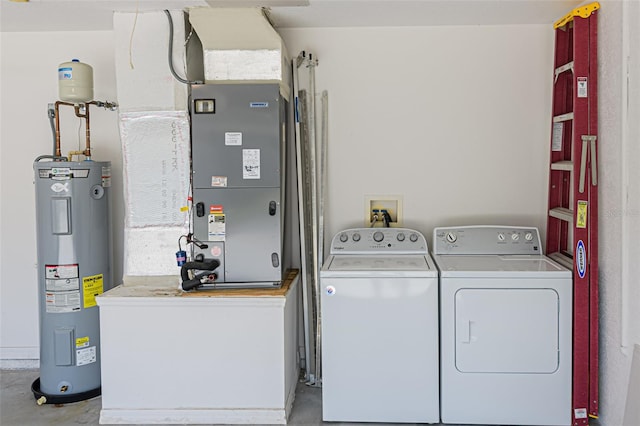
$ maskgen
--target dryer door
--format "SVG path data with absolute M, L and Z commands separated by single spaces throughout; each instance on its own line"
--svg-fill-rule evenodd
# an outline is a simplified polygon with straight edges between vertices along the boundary
M 557 370 L 559 362 L 559 296 L 555 290 L 546 288 L 461 288 L 455 294 L 455 363 L 457 371 L 469 373 L 552 373 Z

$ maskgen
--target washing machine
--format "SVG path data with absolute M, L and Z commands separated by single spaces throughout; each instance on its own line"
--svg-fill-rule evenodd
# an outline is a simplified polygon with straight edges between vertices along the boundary
M 439 423 L 438 322 L 438 273 L 429 252 L 426 240 L 420 232 L 403 228 L 360 228 L 341 231 L 333 237 L 329 256 L 320 271 L 322 349 L 322 409 L 324 421 L 416 423 Z
M 440 227 L 433 231 L 433 258 L 440 272 L 441 355 L 441 422 L 450 424 L 571 425 L 572 358 L 572 272 L 544 256 L 538 229 L 530 227 L 486 226 Z

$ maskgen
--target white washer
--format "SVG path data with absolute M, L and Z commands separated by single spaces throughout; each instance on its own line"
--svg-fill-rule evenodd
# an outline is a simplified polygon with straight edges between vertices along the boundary
M 433 236 L 434 260 L 440 272 L 441 349 L 441 417 L 443 423 L 531 425 L 571 425 L 572 359 L 572 286 L 571 272 L 543 255 L 538 229 L 529 227 L 471 226 L 435 228 Z
M 439 423 L 438 326 L 438 277 L 437 270 L 429 254 L 426 238 L 418 231 L 400 228 L 361 228 L 342 231 L 333 238 L 330 254 L 321 270 L 322 373 L 323 421 L 419 423 Z

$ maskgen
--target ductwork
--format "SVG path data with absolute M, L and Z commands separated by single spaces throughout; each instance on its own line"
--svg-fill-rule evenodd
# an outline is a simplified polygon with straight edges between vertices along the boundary
M 283 40 L 270 23 L 262 8 L 223 8 L 197 7 L 188 9 L 190 23 L 202 46 L 202 63 L 204 79 L 206 84 L 225 83 L 254 83 L 279 82 L 284 98 L 288 98 L 290 83 L 290 62 Z M 200 63 L 191 59 L 190 63 Z

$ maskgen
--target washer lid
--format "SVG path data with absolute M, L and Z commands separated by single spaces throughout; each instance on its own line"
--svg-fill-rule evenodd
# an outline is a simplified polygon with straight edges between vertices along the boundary
M 492 255 L 464 256 L 434 255 L 434 259 L 442 277 L 510 277 L 514 276 L 523 277 L 570 277 L 572 272 L 545 256 L 531 255 L 512 255 L 508 256 Z
M 430 258 L 426 256 L 418 255 L 387 256 L 381 255 L 336 255 L 328 258 L 323 267 L 322 271 L 325 276 L 330 275 L 347 273 L 350 276 L 426 276 L 430 276 L 437 277 L 437 269 Z

